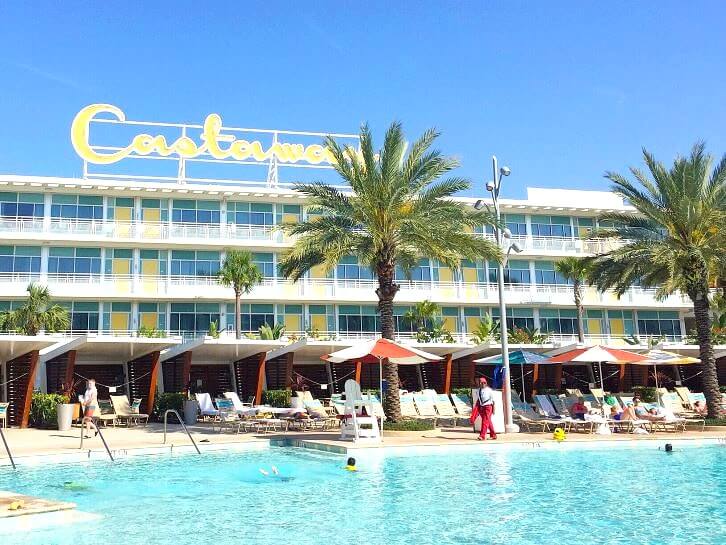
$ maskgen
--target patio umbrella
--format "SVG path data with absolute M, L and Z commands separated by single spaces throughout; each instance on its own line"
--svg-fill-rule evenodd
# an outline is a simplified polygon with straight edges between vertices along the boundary
M 550 359 L 540 354 L 522 350 L 517 350 L 509 352 L 509 363 L 515 365 L 521 365 L 522 394 L 524 398 L 523 401 L 526 401 L 526 396 L 524 388 L 524 365 L 530 364 L 535 365 L 551 363 Z M 503 354 L 473 360 L 474 363 L 488 363 L 496 365 L 503 365 Z
M 429 362 L 442 361 L 442 357 L 382 338 L 360 343 L 344 349 L 322 356 L 321 359 L 333 363 L 342 363 L 346 361 L 360 361 L 364 363 L 379 363 L 379 384 L 382 400 L 383 396 L 382 381 L 382 363 L 385 358 L 398 365 L 414 365 Z M 381 432 L 383 427 L 381 424 Z
M 672 352 L 654 349 L 642 354 L 646 359 L 637 362 L 633 362 L 634 365 L 639 365 L 646 366 L 653 365 L 657 399 L 660 405 L 660 397 L 657 373 L 657 365 L 687 365 L 701 363 L 700 359 L 682 355 Z
M 602 363 L 611 363 L 620 364 L 633 363 L 645 360 L 645 356 L 629 351 L 609 348 L 599 345 L 590 347 L 574 349 L 559 355 L 550 357 L 550 363 L 582 362 L 580 363 L 598 363 L 601 386 L 604 391 L 604 382 L 602 372 Z

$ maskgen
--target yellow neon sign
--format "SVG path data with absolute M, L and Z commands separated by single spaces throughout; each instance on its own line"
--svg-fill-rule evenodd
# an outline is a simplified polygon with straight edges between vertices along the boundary
M 117 150 L 97 150 L 89 143 L 90 125 L 100 113 L 110 114 L 119 122 L 123 122 L 127 119 L 121 108 L 108 104 L 93 104 L 82 109 L 75 117 L 71 126 L 71 142 L 78 155 L 87 162 L 98 164 L 112 164 L 132 156 L 148 156 L 153 155 L 165 157 L 175 156 L 181 159 L 192 159 L 202 156 L 209 156 L 218 160 L 256 161 L 261 163 L 275 158 L 279 163 L 292 163 L 303 162 L 314 165 L 334 163 L 334 158 L 327 148 L 318 144 L 308 145 L 276 142 L 266 148 L 257 140 L 250 141 L 236 138 L 230 134 L 222 134 L 222 118 L 217 114 L 210 114 L 205 119 L 200 137 L 201 142 L 196 142 L 188 136 L 181 136 L 169 144 L 164 135 L 153 135 L 142 133 L 135 136 L 128 145 Z

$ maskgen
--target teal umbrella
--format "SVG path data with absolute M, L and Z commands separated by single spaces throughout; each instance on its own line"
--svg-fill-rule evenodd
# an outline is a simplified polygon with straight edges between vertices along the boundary
M 540 354 L 522 350 L 517 350 L 509 352 L 509 363 L 515 365 L 521 365 L 522 389 L 522 394 L 525 402 L 526 400 L 524 385 L 524 365 L 533 364 L 547 364 L 552 363 L 549 358 Z M 497 365 L 503 365 L 503 358 L 501 354 L 492 356 L 474 360 L 474 363 L 487 363 Z

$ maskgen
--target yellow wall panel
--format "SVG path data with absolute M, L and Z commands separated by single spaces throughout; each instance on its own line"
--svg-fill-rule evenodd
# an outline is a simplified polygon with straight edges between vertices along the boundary
M 327 317 L 324 315 L 311 315 L 310 319 L 311 321 L 311 325 L 312 329 L 316 329 L 320 331 L 327 331 Z
M 155 276 L 159 275 L 159 262 L 156 260 L 143 260 L 141 264 L 141 275 L 151 275 Z
M 140 313 L 140 326 L 148 328 L 156 328 L 158 323 L 158 317 L 157 313 L 151 312 Z
M 131 275 L 131 262 L 127 259 L 114 259 L 112 262 L 112 273 L 116 275 Z
M 284 315 L 284 325 L 288 331 L 302 331 L 301 319 L 300 315 Z
M 130 326 L 129 319 L 129 315 L 126 313 L 111 313 L 111 330 L 128 330 Z
M 453 272 L 451 269 L 447 268 L 440 268 L 439 271 L 439 280 L 442 282 L 449 282 L 453 281 Z
M 465 267 L 463 270 L 463 276 L 464 282 L 470 283 L 474 283 L 478 282 L 477 271 L 476 269 Z

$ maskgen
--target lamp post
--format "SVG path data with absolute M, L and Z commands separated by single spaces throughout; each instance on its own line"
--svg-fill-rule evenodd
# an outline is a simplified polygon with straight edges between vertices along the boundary
M 502 356 L 502 362 L 504 373 L 502 388 L 505 425 L 505 433 L 519 433 L 519 426 L 513 423 L 512 415 L 510 369 L 508 341 L 508 334 L 506 316 L 506 306 L 504 294 L 504 271 L 511 252 L 519 253 L 523 250 L 516 242 L 511 240 L 511 233 L 508 228 L 500 229 L 501 215 L 499 203 L 499 199 L 502 177 L 510 175 L 511 171 L 507 166 L 499 168 L 496 156 L 492 156 L 493 180 L 486 184 L 486 189 L 491 193 L 497 224 L 494 228 L 495 239 L 500 248 L 505 252 L 505 259 L 498 264 L 498 271 L 497 278 L 499 301 Z M 474 206 L 477 210 L 487 205 L 479 199 Z

